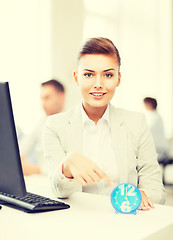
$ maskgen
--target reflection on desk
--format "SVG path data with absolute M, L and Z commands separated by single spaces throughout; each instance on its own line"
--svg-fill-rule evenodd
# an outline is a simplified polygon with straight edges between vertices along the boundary
M 167 240 L 172 239 L 173 233 L 173 207 L 159 205 L 155 205 L 155 209 L 151 209 L 150 211 L 137 211 L 137 215 L 131 215 L 115 214 L 109 196 L 103 196 L 92 194 L 75 192 L 69 199 L 63 199 L 64 202 L 70 204 L 71 208 L 70 209 L 57 211 L 33 214 L 29 214 L 10 208 L 3 206 L 0 212 L 0 240 L 23 239 L 25 240 L 30 239 L 56 239 L 95 240 L 99 239 L 100 240 L 113 239 L 122 240 L 126 239 L 131 240 L 141 239 L 150 240 L 161 240 L 165 239 Z M 34 175 L 30 177 L 25 177 L 27 191 L 35 193 L 55 199 L 56 197 L 51 190 L 50 184 L 47 177 Z

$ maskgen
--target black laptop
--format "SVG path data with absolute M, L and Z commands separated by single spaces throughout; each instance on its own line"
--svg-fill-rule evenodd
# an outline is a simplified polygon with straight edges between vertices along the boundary
M 38 195 L 26 192 L 26 190 L 21 163 L 18 144 L 15 126 L 12 107 L 8 82 L 0 82 L 0 203 L 10 207 L 16 208 L 23 211 L 32 213 L 33 212 L 39 212 L 64 209 L 71 207 L 69 205 L 62 202 L 57 201 Z

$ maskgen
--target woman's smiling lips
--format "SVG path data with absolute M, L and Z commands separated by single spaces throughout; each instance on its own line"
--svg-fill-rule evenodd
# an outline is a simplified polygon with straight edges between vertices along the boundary
M 100 99 L 107 93 L 101 92 L 94 92 L 90 93 L 95 99 Z

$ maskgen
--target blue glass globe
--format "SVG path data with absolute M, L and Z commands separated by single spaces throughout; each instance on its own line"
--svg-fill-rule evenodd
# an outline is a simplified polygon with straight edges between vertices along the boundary
M 111 194 L 111 202 L 113 206 L 115 209 L 116 213 L 135 214 L 136 214 L 136 210 L 140 207 L 142 201 L 142 197 L 141 193 L 138 188 L 134 185 L 130 183 L 122 183 L 118 185 L 114 188 Z

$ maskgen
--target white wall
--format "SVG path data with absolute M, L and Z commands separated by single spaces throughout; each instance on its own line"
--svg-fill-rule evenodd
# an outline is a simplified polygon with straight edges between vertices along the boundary
M 29 131 L 35 123 L 35 118 L 38 119 L 38 112 L 40 112 L 39 102 L 35 96 L 39 96 L 39 48 L 40 41 L 39 22 L 39 1 L 33 0 L 28 1 L 26 0 L 17 0 L 13 1 L 9 0 L 4 1 L 0 0 L 0 27 L 1 31 L 0 44 L 0 64 L 1 68 L 0 73 L 0 81 L 6 81 L 10 82 L 10 86 L 15 118 L 18 124 L 22 128 Z

